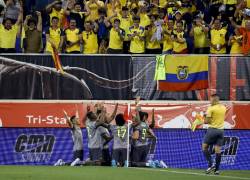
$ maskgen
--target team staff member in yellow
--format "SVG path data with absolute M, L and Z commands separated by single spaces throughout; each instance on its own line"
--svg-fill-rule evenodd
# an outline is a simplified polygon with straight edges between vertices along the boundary
M 86 54 L 94 54 L 98 53 L 98 39 L 97 37 L 98 27 L 97 23 L 89 21 L 85 21 L 84 28 L 85 26 L 85 31 L 82 32 L 82 37 L 83 49 L 83 53 Z
M 110 31 L 109 32 L 109 43 L 108 54 L 122 54 L 123 52 L 123 41 L 125 36 L 125 32 L 124 30 L 120 28 L 120 20 L 116 18 L 115 20 L 114 18 L 114 24 Z M 109 28 L 111 26 L 110 22 L 109 24 Z
M 15 48 L 16 40 L 17 36 L 20 36 L 21 35 L 21 31 L 20 27 L 22 20 L 23 16 L 23 12 L 21 9 L 20 11 L 17 22 L 14 24 L 13 24 L 11 19 L 7 18 L 8 19 L 4 19 L 3 24 L 0 24 L 0 53 L 14 53 L 16 52 Z
M 211 106 L 207 109 L 205 120 L 205 121 L 209 126 L 203 141 L 202 148 L 204 154 L 206 159 L 208 162 L 208 168 L 206 171 L 207 174 L 212 173 L 210 172 L 214 171 L 214 174 L 218 175 L 219 173 L 219 168 L 221 160 L 221 146 L 223 145 L 224 135 L 224 123 L 226 111 L 226 107 L 222 104 L 219 101 L 219 96 L 215 94 L 210 97 Z M 216 158 L 215 161 L 215 166 L 213 166 L 211 155 L 208 149 L 209 145 L 214 145 L 215 147 Z
M 66 53 L 77 54 L 81 53 L 80 52 L 80 40 L 81 36 L 80 35 L 81 33 L 79 29 L 77 28 L 76 27 L 77 24 L 75 19 L 71 19 L 70 21 L 69 28 L 65 30 L 66 46 Z
M 134 17 L 133 18 L 133 26 L 132 26 L 129 28 L 128 37 L 131 42 L 130 45 L 130 53 L 144 53 L 145 51 L 145 31 L 143 27 L 139 26 L 140 22 L 140 17 L 136 16 Z
M 63 30 L 59 27 L 59 18 L 57 17 L 53 17 L 52 20 L 52 24 L 50 28 L 46 31 L 46 47 L 45 52 L 48 53 L 52 53 L 54 47 L 58 52 L 62 52 L 62 48 L 64 40 L 64 34 Z
M 210 32 L 211 37 L 210 52 L 212 54 L 225 54 L 226 52 L 226 38 L 227 30 L 224 28 L 222 28 L 222 25 L 220 20 L 218 19 L 217 18 L 214 22 L 213 26 Z

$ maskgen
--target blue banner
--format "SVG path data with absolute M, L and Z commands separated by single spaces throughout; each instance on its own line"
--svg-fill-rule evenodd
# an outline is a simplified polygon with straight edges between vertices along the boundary
M 56 128 L 0 128 L 0 165 L 52 165 L 59 159 L 63 159 L 64 161 L 71 162 L 73 157 L 73 143 L 70 129 Z M 194 132 L 187 129 L 158 129 L 154 130 L 157 137 L 157 141 L 156 146 L 150 146 L 155 147 L 155 151 L 151 149 L 150 153 L 155 152 L 149 156 L 154 159 L 163 160 L 170 168 L 200 168 L 205 169 L 207 165 L 201 150 L 202 141 L 205 134 L 205 130 L 198 130 Z M 226 130 L 225 133 L 224 144 L 222 150 L 222 169 L 229 169 L 250 170 L 250 130 Z M 84 142 L 84 159 L 88 157 L 86 129 L 83 129 Z M 213 147 L 211 147 L 211 151 L 214 157 Z

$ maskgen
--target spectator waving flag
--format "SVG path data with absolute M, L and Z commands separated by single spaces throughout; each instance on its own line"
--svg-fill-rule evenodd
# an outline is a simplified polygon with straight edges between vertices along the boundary
M 185 56 L 181 55 L 180 56 L 176 55 L 167 55 L 169 56 L 165 56 L 165 80 L 160 80 L 158 84 L 158 89 L 162 91 L 186 91 L 204 89 L 208 88 L 208 56 L 204 55 L 198 56 L 200 55 L 189 55 Z
M 58 71 L 63 74 L 64 74 L 64 71 L 62 67 L 59 55 L 57 50 L 55 49 L 57 48 L 53 48 L 52 55 L 53 60 L 55 65 L 55 67 L 57 70 Z

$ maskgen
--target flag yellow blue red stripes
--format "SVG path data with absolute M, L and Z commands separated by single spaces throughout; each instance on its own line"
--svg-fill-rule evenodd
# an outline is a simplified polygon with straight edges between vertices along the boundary
M 188 91 L 193 90 L 204 89 L 208 88 L 208 56 L 204 55 L 189 55 L 185 56 L 181 55 L 169 55 L 165 57 L 165 65 L 166 79 L 161 81 L 159 81 L 159 90 L 166 91 Z

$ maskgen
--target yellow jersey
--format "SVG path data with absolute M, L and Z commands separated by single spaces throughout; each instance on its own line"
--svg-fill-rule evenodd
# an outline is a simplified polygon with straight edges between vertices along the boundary
M 179 53 L 188 48 L 187 47 L 186 39 L 184 43 L 180 43 L 176 41 L 173 42 L 173 51 Z M 179 32 L 175 31 L 174 34 L 179 38 L 184 38 L 184 32 Z
M 241 34 L 240 36 L 234 36 L 234 39 L 231 40 L 232 46 L 231 47 L 230 54 L 242 54 L 242 47 L 240 43 L 236 41 L 242 39 L 242 38 Z
M 168 34 L 164 34 L 163 37 L 163 41 L 162 39 L 163 45 L 163 52 L 168 51 L 173 49 L 173 42 L 171 38 L 171 36 L 172 30 L 168 30 L 168 28 L 166 27 L 164 27 L 165 31 L 167 31 Z
M 160 43 L 159 41 L 155 40 L 151 41 L 151 39 L 153 35 L 156 31 L 157 30 L 155 26 L 153 26 L 153 27 L 148 30 L 147 29 L 146 38 L 146 48 L 149 49 L 159 49 L 161 48 Z
M 77 28 L 73 30 L 69 29 L 66 29 L 65 32 L 66 40 L 72 43 L 74 43 L 80 40 L 79 39 L 80 30 Z M 66 52 L 67 52 L 80 51 L 80 43 L 76 43 L 78 44 L 74 44 L 73 46 L 67 47 L 66 48 Z
M 213 29 L 210 31 L 211 35 L 211 43 L 214 45 L 225 45 L 226 43 L 226 36 L 227 30 L 223 28 L 219 30 Z M 210 47 L 210 53 L 217 54 L 222 54 L 226 53 L 226 47 L 224 47 L 219 50 L 215 49 L 212 47 Z
M 237 4 L 237 0 L 223 0 L 223 3 L 228 5 L 232 5 Z
M 140 16 L 140 26 L 144 27 L 144 28 L 149 25 L 150 25 L 151 21 L 150 23 L 150 19 L 149 16 L 145 13 L 141 13 Z
M 207 33 L 203 31 L 202 27 L 198 26 L 195 26 L 194 29 L 194 47 L 197 48 L 202 48 L 209 47 L 209 42 L 207 36 L 208 34 Z
M 98 43 L 97 34 L 92 31 L 90 32 L 83 31 L 82 33 L 83 43 L 84 43 L 83 46 L 83 53 L 86 54 L 96 54 L 98 51 Z
M 125 32 L 125 36 L 124 41 L 128 41 L 129 26 L 130 27 L 131 27 L 133 23 L 132 17 L 130 16 L 126 17 L 128 18 L 124 18 L 121 16 L 119 16 L 120 24 L 120 28 L 122 28 Z
M 118 33 L 114 28 L 111 28 L 110 33 L 109 44 L 109 48 L 113 49 L 117 49 L 118 50 L 123 49 L 123 40 Z M 123 29 L 119 29 L 119 30 L 123 37 L 125 36 L 125 31 Z
M 210 128 L 223 129 L 224 127 L 224 123 L 226 112 L 226 107 L 222 104 L 218 104 L 211 106 L 207 109 L 206 116 L 207 117 L 211 118 L 211 120 L 208 125 L 209 125 Z
M 90 21 L 88 20 L 94 21 L 98 19 L 99 17 L 98 10 L 99 8 L 100 7 L 104 7 L 104 3 L 102 1 L 98 0 L 97 2 L 99 6 L 99 7 L 98 7 L 96 3 L 90 3 L 90 1 L 89 1 L 86 3 L 88 6 L 90 10 L 90 14 L 86 17 L 86 21 Z
M 17 34 L 18 32 L 18 27 L 19 29 L 18 25 L 14 24 L 10 30 L 5 29 L 4 25 L 2 24 L 0 24 L 0 48 L 15 48 Z
M 61 36 L 64 36 L 64 34 L 63 30 L 59 28 L 55 29 L 49 28 L 46 32 L 46 34 L 48 34 L 50 38 L 50 39 L 55 45 L 58 50 L 59 48 L 61 38 Z M 53 50 L 51 45 L 50 42 L 47 41 L 46 46 L 46 50 L 44 51 L 48 52 L 52 52 Z
M 144 28 L 140 26 L 137 28 L 133 26 L 132 25 L 129 29 L 129 31 L 128 36 L 134 34 L 134 33 L 138 33 L 139 35 L 134 37 L 131 39 L 130 48 L 130 52 L 133 53 L 144 53 L 145 51 L 145 41 L 140 39 L 140 37 L 144 37 L 145 35 L 145 30 Z
M 60 11 L 58 11 L 53 8 L 52 7 L 52 11 L 49 15 L 50 19 L 50 25 L 52 23 L 52 19 L 53 17 L 57 17 L 59 20 L 59 27 L 62 27 L 62 21 L 64 16 L 64 12 L 62 8 Z

